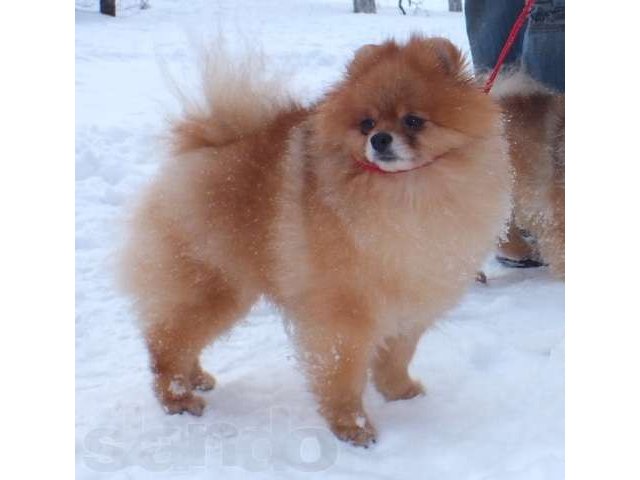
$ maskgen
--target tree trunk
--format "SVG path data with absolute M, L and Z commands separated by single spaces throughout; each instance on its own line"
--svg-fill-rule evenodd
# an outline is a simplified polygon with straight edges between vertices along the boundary
M 100 13 L 112 16 L 116 16 L 116 0 L 100 0 Z
M 375 0 L 353 0 L 354 8 L 354 13 L 376 13 L 376 9 Z
M 462 10 L 462 0 L 449 0 L 449 11 L 461 12 Z

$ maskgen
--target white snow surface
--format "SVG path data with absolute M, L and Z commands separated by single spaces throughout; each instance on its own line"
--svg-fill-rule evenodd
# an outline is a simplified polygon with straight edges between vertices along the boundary
M 210 478 L 331 478 L 414 479 L 560 479 L 564 470 L 564 284 L 552 280 L 545 269 L 515 270 L 488 263 L 489 286 L 474 284 L 460 304 L 423 337 L 411 367 L 412 374 L 427 386 L 427 396 L 388 404 L 370 385 L 365 394 L 365 405 L 379 432 L 378 443 L 366 450 L 336 441 L 317 412 L 276 309 L 262 302 L 233 332 L 203 353 L 203 366 L 218 378 L 215 390 L 203 393 L 208 403 L 203 416 L 167 415 L 153 396 L 147 354 L 128 301 L 114 287 L 112 258 L 122 237 L 122 221 L 131 200 L 156 171 L 162 156 L 158 143 L 167 116 L 176 105 L 162 68 L 166 68 L 179 83 L 193 83 L 195 72 L 194 44 L 223 28 L 230 44 L 259 43 L 277 67 L 291 71 L 294 90 L 309 103 L 340 75 L 354 48 L 390 37 L 405 38 L 413 31 L 446 36 L 468 50 L 463 14 L 447 12 L 447 1 L 422 1 L 422 9 L 402 17 L 392 0 L 379 2 L 378 15 L 353 15 L 350 0 L 151 0 L 151 8 L 114 18 L 76 9 L 76 439 L 77 477 L 83 479 Z

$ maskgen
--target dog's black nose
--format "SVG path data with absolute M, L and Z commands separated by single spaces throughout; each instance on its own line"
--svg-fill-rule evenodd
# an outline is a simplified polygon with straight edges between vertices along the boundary
M 385 153 L 388 149 L 393 140 L 393 138 L 389 133 L 385 132 L 379 132 L 372 136 L 370 141 L 373 147 L 377 152 L 381 153 Z

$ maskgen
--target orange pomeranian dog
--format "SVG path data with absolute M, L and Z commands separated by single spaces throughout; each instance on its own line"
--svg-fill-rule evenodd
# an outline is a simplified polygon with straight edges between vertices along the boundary
M 133 297 L 149 350 L 156 394 L 167 411 L 202 414 L 205 401 L 193 391 L 213 389 L 216 380 L 199 365 L 200 351 L 231 328 L 262 295 L 278 306 L 292 326 L 292 334 L 322 414 L 338 438 L 364 447 L 375 441 L 376 432 L 363 409 L 362 396 L 369 368 L 376 387 L 387 400 L 407 399 L 423 393 L 423 387 L 408 375 L 408 367 L 421 334 L 459 300 L 493 245 L 509 214 L 510 172 L 498 106 L 471 81 L 461 52 L 446 39 L 413 37 L 404 45 L 391 41 L 358 49 L 343 79 L 316 104 L 304 109 L 282 92 L 282 83 L 268 77 L 253 59 L 234 62 L 213 53 L 204 64 L 204 101 L 200 106 L 186 101 L 184 116 L 173 125 L 171 156 L 146 193 L 134 216 L 123 260 L 126 288 Z
M 502 262 L 518 266 L 546 263 L 556 278 L 564 280 L 565 256 L 565 213 L 564 209 L 565 189 L 565 148 L 564 144 L 565 132 L 564 95 L 550 91 L 522 72 L 507 74 L 496 83 L 492 93 L 499 101 L 503 109 L 505 121 L 505 135 L 509 145 L 509 152 L 515 176 L 513 195 L 513 210 L 507 234 L 499 243 L 499 257 Z

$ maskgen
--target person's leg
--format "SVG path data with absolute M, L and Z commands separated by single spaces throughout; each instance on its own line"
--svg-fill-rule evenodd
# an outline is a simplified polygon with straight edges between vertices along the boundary
M 565 75 L 564 62 L 565 58 L 564 51 L 564 0 L 537 0 L 530 17 L 525 35 L 523 44 L 522 61 L 526 72 L 541 83 L 559 92 L 564 92 L 564 79 Z
M 523 6 L 522 0 L 465 0 L 465 11 L 466 25 L 474 68 L 477 73 L 489 71 L 494 67 L 511 29 Z M 521 30 L 509 54 L 505 60 L 505 66 L 516 62 L 521 57 L 524 32 Z

